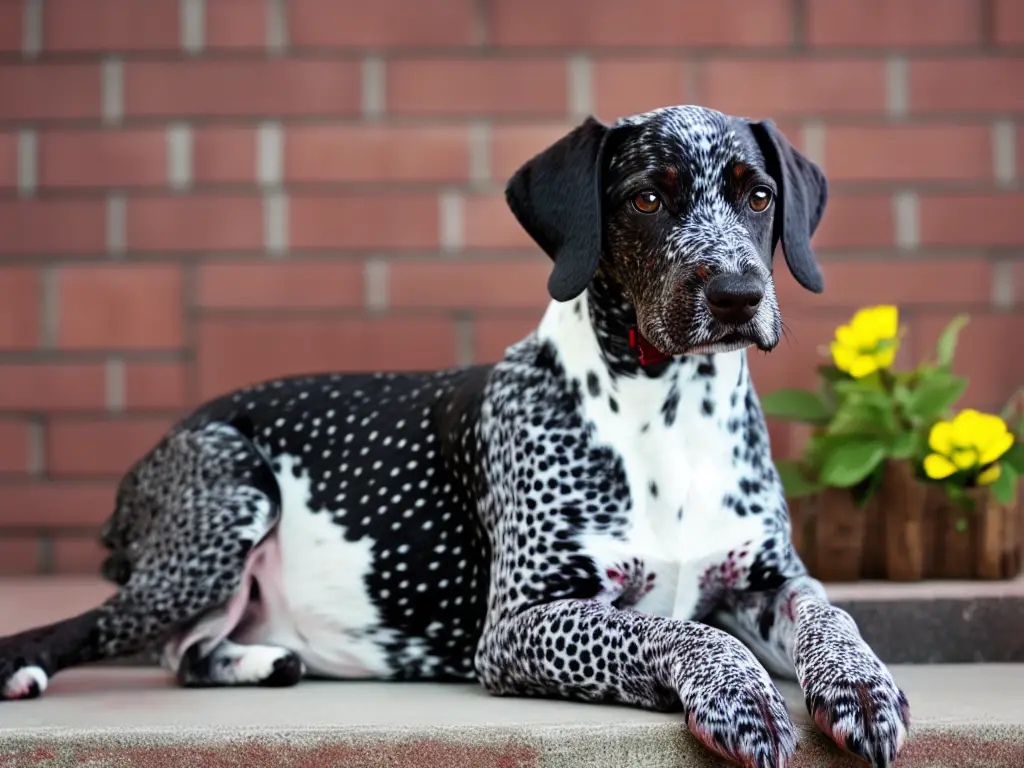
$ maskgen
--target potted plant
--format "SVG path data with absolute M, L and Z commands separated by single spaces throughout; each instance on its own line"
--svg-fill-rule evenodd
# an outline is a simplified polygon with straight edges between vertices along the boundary
M 921 579 L 932 565 L 926 509 L 941 496 L 929 493 L 944 488 L 950 501 L 973 498 L 974 491 L 957 496 L 956 487 L 975 488 L 982 474 L 963 469 L 940 478 L 928 476 L 928 466 L 936 473 L 939 463 L 930 444 L 935 428 L 938 442 L 948 427 L 940 427 L 966 388 L 967 381 L 950 370 L 959 333 L 968 320 L 967 315 L 956 315 L 940 335 L 933 360 L 925 360 L 909 371 L 893 370 L 902 335 L 896 306 L 884 305 L 860 309 L 847 324 L 838 327 L 828 349 L 831 362 L 818 367 L 819 385 L 816 390 L 782 389 L 763 396 L 762 407 L 769 418 L 801 422 L 811 427 L 811 435 L 799 458 L 776 462 L 791 508 L 794 542 L 812 573 L 827 581 L 847 581 L 864 577 L 906 580 Z M 1013 481 L 1017 471 L 1012 463 L 998 489 Z
M 965 408 L 953 418 L 936 422 L 929 431 L 929 451 L 921 465 L 929 483 L 927 511 L 934 532 L 928 543 L 932 556 L 931 575 L 944 578 L 996 579 L 1013 577 L 1020 572 L 1021 536 L 1018 497 L 1021 476 L 1024 472 L 1024 417 L 1018 392 L 1000 417 Z

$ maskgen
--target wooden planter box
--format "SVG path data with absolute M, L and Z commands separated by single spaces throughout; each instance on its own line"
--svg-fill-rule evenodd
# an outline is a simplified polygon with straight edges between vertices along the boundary
M 940 486 L 917 481 L 908 463 L 890 462 L 881 487 L 864 508 L 857 508 L 848 492 L 836 488 L 790 502 L 793 543 L 813 576 L 825 582 L 838 582 L 871 579 L 910 581 L 925 579 L 1010 579 L 1020 574 L 1024 547 L 1024 507 L 1016 498 L 1011 504 L 1000 504 L 982 487 L 968 492 L 974 503 L 973 511 L 955 505 Z

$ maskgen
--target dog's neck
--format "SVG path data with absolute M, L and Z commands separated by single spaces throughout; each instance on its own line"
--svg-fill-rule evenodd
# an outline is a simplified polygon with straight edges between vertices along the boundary
M 617 285 L 598 274 L 582 296 L 565 303 L 551 302 L 540 326 L 539 335 L 543 339 L 552 341 L 559 352 L 568 377 L 584 383 L 595 374 L 616 388 L 634 389 L 629 382 L 640 384 L 642 390 L 649 393 L 662 389 L 675 389 L 681 393 L 693 381 L 703 388 L 714 379 L 722 378 L 722 386 L 729 388 L 742 386 L 748 374 L 745 349 L 711 355 L 685 355 L 667 358 L 663 361 L 648 365 L 641 364 L 637 350 L 630 345 L 630 330 L 636 328 L 636 312 Z
M 613 376 L 660 378 L 672 368 L 674 363 L 681 362 L 683 358 L 662 358 L 653 363 L 644 363 L 639 346 L 645 342 L 637 334 L 637 316 L 633 306 L 617 283 L 599 272 L 592 281 L 585 294 L 586 300 L 580 302 L 584 304 L 605 365 Z

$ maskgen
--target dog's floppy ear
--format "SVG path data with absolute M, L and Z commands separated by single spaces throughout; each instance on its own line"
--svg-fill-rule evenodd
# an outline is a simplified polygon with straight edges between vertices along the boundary
M 506 201 L 521 226 L 555 263 L 548 282 L 549 293 L 556 301 L 567 301 L 581 295 L 597 271 L 602 247 L 601 167 L 604 148 L 610 129 L 593 117 L 588 117 L 581 125 L 524 164 L 511 178 L 506 187 Z
M 751 129 L 765 159 L 768 172 L 776 182 L 778 190 L 772 240 L 773 253 L 781 238 L 787 265 L 797 281 L 806 289 L 820 294 L 824 288 L 824 279 L 812 249 L 810 241 L 823 215 L 828 195 L 827 181 L 820 168 L 794 148 L 771 120 L 750 123 Z

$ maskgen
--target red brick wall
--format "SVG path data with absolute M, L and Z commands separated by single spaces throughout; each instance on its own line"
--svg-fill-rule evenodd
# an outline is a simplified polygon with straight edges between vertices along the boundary
M 516 166 L 592 110 L 604 119 L 669 103 L 698 103 L 777 121 L 832 178 L 833 199 L 816 240 L 830 285 L 822 298 L 800 292 L 783 268 L 778 279 L 790 338 L 773 355 L 754 360 L 760 390 L 809 382 L 817 347 L 856 306 L 869 302 L 899 302 L 909 331 L 905 353 L 921 354 L 956 309 L 974 313 L 960 356 L 974 405 L 997 406 L 1024 377 L 1024 190 L 1024 1 L 1007 0 L 647 0 L 117 0 L 0 0 L 0 572 L 72 572 L 95 567 L 93 531 L 110 509 L 115 478 L 187 405 L 254 378 L 303 370 L 441 366 L 494 359 L 535 323 L 545 302 L 546 261 L 514 223 L 501 201 L 501 185 Z M 788 451 L 788 433 L 775 430 L 776 449 Z

